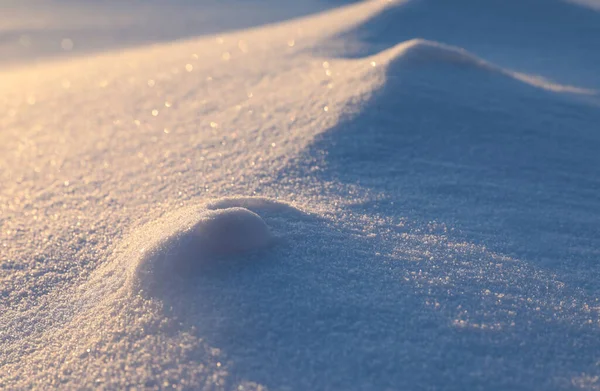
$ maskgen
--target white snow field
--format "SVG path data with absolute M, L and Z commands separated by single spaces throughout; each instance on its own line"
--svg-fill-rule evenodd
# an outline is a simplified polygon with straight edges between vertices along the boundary
M 122 2 L 53 0 L 40 4 L 0 0 L 0 359 L 0 389 L 299 390 L 600 390 L 600 14 L 594 1 L 524 0 L 437 0 L 341 2 L 243 1 Z

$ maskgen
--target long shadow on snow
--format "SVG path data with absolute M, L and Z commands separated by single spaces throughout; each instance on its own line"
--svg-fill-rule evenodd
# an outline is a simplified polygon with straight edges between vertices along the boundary
M 398 42 L 416 38 L 422 38 L 461 47 L 499 65 L 523 72 L 541 75 L 563 83 L 596 88 L 600 88 L 600 80 L 595 69 L 600 62 L 600 51 L 597 46 L 600 41 L 600 13 L 586 8 L 559 0 L 493 0 L 489 1 L 469 0 L 448 1 L 444 0 L 414 0 L 383 10 L 380 14 L 358 27 L 338 35 L 347 44 L 341 56 L 358 57 L 374 54 L 393 46 Z

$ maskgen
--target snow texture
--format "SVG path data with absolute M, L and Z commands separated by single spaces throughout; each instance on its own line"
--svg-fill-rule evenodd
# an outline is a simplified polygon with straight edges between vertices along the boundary
M 594 8 L 559 0 L 488 1 L 462 0 L 379 1 L 311 3 L 286 9 L 288 2 L 254 1 L 251 15 L 236 1 L 163 3 L 57 2 L 38 10 L 0 0 L 0 50 L 5 60 L 0 77 L 0 389 L 357 390 L 600 390 L 600 153 L 599 55 L 600 15 Z M 205 18 L 215 21 L 202 27 L 193 22 Z M 123 19 L 102 18 L 112 11 Z

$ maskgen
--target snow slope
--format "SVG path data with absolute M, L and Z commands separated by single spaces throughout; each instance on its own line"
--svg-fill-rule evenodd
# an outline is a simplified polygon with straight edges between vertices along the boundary
M 546 390 L 599 389 L 599 332 L 600 164 L 600 111 L 593 42 L 600 42 L 595 10 L 553 1 L 490 2 L 484 11 L 468 0 L 451 3 L 424 0 L 411 2 L 366 1 L 295 20 L 218 35 L 12 67 L 0 72 L 0 140 L 0 388 L 244 390 Z M 513 35 L 486 31 L 487 21 Z

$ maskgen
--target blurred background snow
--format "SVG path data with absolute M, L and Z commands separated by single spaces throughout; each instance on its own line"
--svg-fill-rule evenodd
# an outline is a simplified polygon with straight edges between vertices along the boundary
M 174 1 L 160 0 L 141 1 L 137 0 L 118 1 L 88 0 L 79 1 L 73 0 L 0 0 L 0 67 L 30 62 L 50 57 L 62 57 L 70 55 L 78 55 L 146 44 L 178 40 L 206 34 L 214 34 L 236 29 L 244 29 L 320 12 L 353 1 L 349 0 L 304 0 L 300 1 L 278 0 L 178 0 Z

